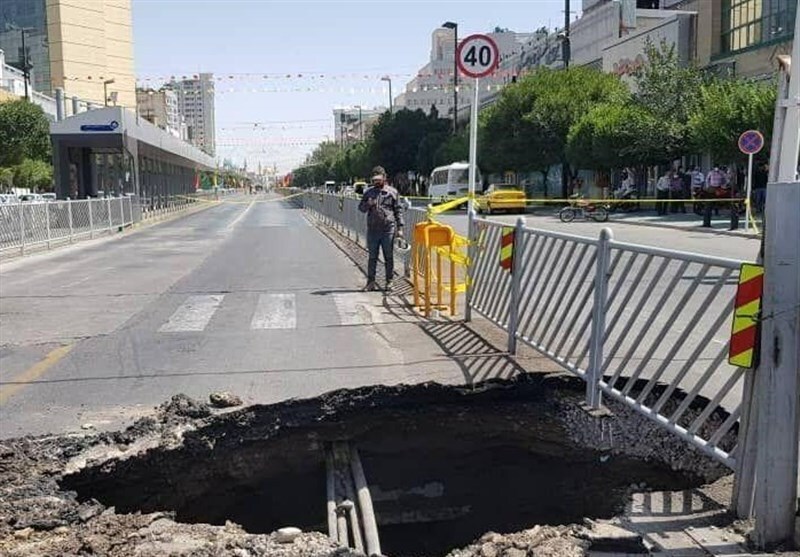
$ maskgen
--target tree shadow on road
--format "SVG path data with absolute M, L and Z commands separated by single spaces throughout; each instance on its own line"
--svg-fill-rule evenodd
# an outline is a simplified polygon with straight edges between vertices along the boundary
M 412 321 L 429 337 L 434 341 L 446 356 L 457 364 L 462 371 L 466 384 L 471 385 L 488 379 L 499 378 L 508 379 L 518 374 L 528 372 L 510 354 L 494 345 L 468 323 L 448 319 L 435 321 L 424 318 L 412 305 L 413 287 L 409 281 L 402 279 L 397 280 L 392 294 L 383 297 L 383 309 L 399 321 Z M 364 248 L 353 241 L 317 221 L 318 227 L 362 272 L 366 273 L 367 254 Z M 383 265 L 379 261 L 378 270 L 378 282 L 383 283 Z

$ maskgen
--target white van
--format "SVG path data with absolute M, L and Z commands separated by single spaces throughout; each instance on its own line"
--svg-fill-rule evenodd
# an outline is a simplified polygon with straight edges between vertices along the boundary
M 465 162 L 457 162 L 449 165 L 435 168 L 431 174 L 428 189 L 428 196 L 434 199 L 451 198 L 466 196 L 469 190 L 469 164 Z M 476 173 L 476 189 L 480 191 L 481 177 L 479 170 Z

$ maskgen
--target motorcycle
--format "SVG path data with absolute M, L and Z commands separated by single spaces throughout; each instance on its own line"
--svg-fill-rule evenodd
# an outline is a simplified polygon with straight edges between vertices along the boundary
M 608 220 L 610 208 L 608 204 L 595 204 L 586 202 L 582 197 L 575 197 L 573 201 L 567 206 L 561 209 L 558 214 L 560 220 L 565 223 L 571 222 L 578 218 L 590 219 L 599 222 L 604 222 Z

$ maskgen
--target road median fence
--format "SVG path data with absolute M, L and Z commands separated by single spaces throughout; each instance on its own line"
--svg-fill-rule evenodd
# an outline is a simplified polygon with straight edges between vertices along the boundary
M 743 404 L 743 391 L 753 372 L 729 364 L 727 358 L 736 291 L 742 261 L 615 241 L 610 229 L 604 229 L 596 239 L 528 227 L 521 217 L 515 226 L 469 215 L 467 320 L 473 310 L 508 333 L 508 351 L 514 353 L 519 342 L 532 347 L 586 382 L 586 403 L 588 408 L 599 408 L 605 396 L 649 418 L 710 457 L 735 470 L 737 466 L 738 439 L 748 415 Z M 304 193 L 303 205 L 329 226 L 365 247 L 366 219 L 358 210 L 358 199 L 327 194 Z M 406 213 L 407 231 L 429 220 L 429 211 L 411 207 Z
M 195 206 L 202 200 L 214 200 L 217 196 L 212 192 L 201 192 L 188 196 L 177 196 L 166 200 L 144 199 L 134 196 L 111 197 L 31 203 L 29 202 L 0 204 L 0 255 L 16 254 L 23 255 L 30 251 L 52 248 L 123 231 L 137 223 L 166 218 Z

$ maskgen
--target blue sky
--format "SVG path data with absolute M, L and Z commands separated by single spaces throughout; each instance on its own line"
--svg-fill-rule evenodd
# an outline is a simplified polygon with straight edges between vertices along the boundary
M 409 79 L 428 60 L 431 32 L 445 20 L 459 22 L 459 35 L 491 31 L 496 25 L 520 32 L 532 31 L 543 25 L 562 26 L 564 0 L 490 1 L 388 1 L 150 0 L 133 0 L 133 9 L 136 74 L 144 84 L 156 85 L 166 77 L 211 72 L 224 79 L 217 81 L 216 115 L 218 154 L 254 166 L 259 162 L 287 171 L 304 158 L 317 142 L 333 136 L 332 108 L 347 105 L 375 106 L 388 104 L 387 83 L 379 81 L 382 74 L 393 74 L 393 94 L 400 93 Z M 580 0 L 572 0 L 573 10 L 580 6 Z

